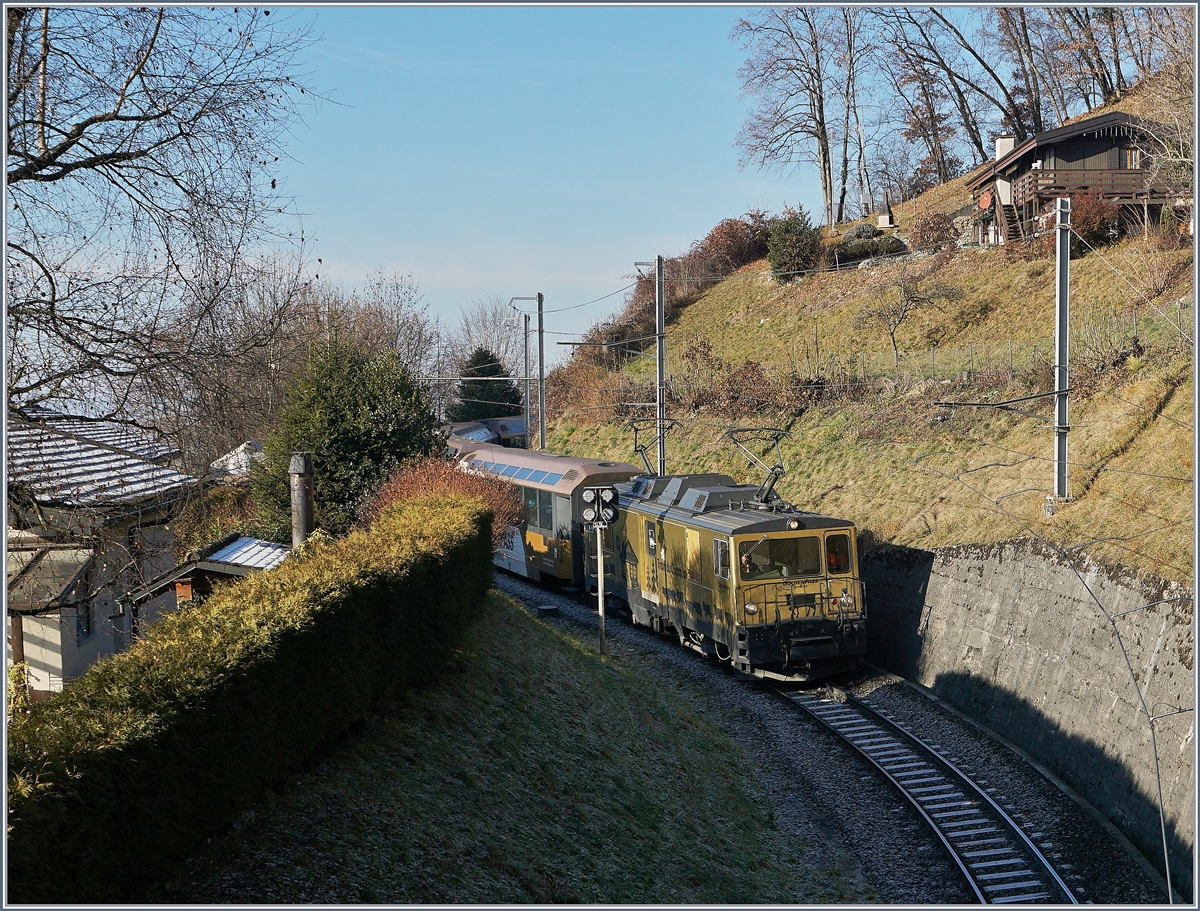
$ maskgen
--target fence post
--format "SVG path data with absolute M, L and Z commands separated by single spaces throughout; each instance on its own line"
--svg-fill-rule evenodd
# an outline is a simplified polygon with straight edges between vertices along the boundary
M 934 355 L 935 348 L 930 347 L 931 373 L 931 379 L 936 379 L 935 353 Z

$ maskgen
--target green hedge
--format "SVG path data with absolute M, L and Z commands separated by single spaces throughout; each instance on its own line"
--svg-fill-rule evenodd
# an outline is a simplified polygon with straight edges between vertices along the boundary
M 197 843 L 227 825 L 268 787 L 296 770 L 318 750 L 409 684 L 438 672 L 484 598 L 491 581 L 490 512 L 479 500 L 444 496 L 389 507 L 368 531 L 356 531 L 337 541 L 305 549 L 273 571 L 257 574 L 217 592 L 201 606 L 167 616 L 126 652 L 98 663 L 61 693 L 13 720 L 8 729 L 8 901 L 18 903 L 119 902 L 132 884 L 160 875 Z

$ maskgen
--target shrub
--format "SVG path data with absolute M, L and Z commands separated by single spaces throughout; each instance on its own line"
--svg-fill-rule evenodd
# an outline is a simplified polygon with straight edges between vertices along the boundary
M 812 269 L 817 265 L 822 249 L 819 230 L 812 225 L 809 215 L 803 207 L 798 205 L 795 209 L 789 207 L 785 208 L 782 215 L 772 223 L 768 243 L 768 257 L 774 277 L 783 284 L 789 281 L 798 273 Z
M 714 275 L 727 275 L 742 266 L 766 256 L 769 233 L 769 225 L 764 213 L 753 211 L 740 219 L 725 219 L 712 229 L 699 247 L 699 252 L 708 270 Z
M 837 247 L 839 259 L 843 262 L 849 262 L 881 256 L 893 255 L 904 252 L 907 248 L 905 244 L 894 236 L 885 235 L 869 239 L 855 239 L 843 240 Z
M 1030 237 L 1010 240 L 1003 245 L 1004 258 L 1006 262 L 1028 262 L 1055 257 L 1055 240 L 1053 232 L 1046 232 L 1037 237 Z
M 412 501 L 385 510 L 372 528 L 297 554 L 280 566 L 219 590 L 198 607 L 166 616 L 125 652 L 96 663 L 58 694 L 16 717 L 8 730 L 8 900 L 21 903 L 81 903 L 120 901 L 132 885 L 164 872 L 171 863 L 226 825 L 253 800 L 307 763 L 321 746 L 334 741 L 407 687 L 438 672 L 482 603 L 491 582 L 489 513 L 480 501 L 458 497 Z M 68 858 L 48 873 L 47 858 Z
M 878 237 L 882 232 L 875 226 L 868 223 L 862 223 L 851 226 L 843 235 L 843 241 L 860 240 L 867 240 Z
M 912 249 L 924 252 L 933 252 L 954 244 L 959 234 L 950 216 L 941 213 L 923 212 L 914 218 L 908 238 L 908 244 Z
M 290 498 L 288 469 L 293 451 L 312 451 L 314 466 L 314 518 L 317 526 L 332 534 L 343 534 L 353 525 L 362 502 L 405 459 L 430 453 L 435 445 L 435 423 L 424 391 L 415 383 L 394 350 L 370 354 L 351 343 L 332 341 L 310 351 L 307 363 L 280 412 L 280 429 L 265 441 L 266 459 L 252 470 L 252 488 L 265 524 L 289 528 Z
M 361 512 L 361 520 L 365 526 L 376 523 L 385 510 L 396 505 L 433 496 L 471 497 L 486 503 L 493 515 L 492 536 L 493 549 L 498 546 L 508 527 L 518 525 L 523 521 L 525 515 L 520 495 L 514 485 L 489 476 L 463 472 L 450 460 L 439 457 L 427 457 L 406 464 L 392 473 L 385 483 L 367 500 Z
M 1078 244 L 1080 238 L 1093 248 L 1111 244 L 1118 240 L 1122 233 L 1119 207 L 1107 201 L 1097 192 L 1071 195 L 1071 223 L 1073 235 L 1078 235 L 1078 239 L 1072 238 L 1073 253 L 1080 256 L 1086 248 L 1085 244 Z

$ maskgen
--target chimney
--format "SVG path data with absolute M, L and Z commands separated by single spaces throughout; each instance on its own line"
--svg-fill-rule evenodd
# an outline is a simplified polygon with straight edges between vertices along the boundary
M 1007 134 L 1003 134 L 996 137 L 995 144 L 996 151 L 995 155 L 996 161 L 1001 159 L 1015 148 L 1015 136 Z
M 292 548 L 298 548 L 311 535 L 313 528 L 313 468 L 311 452 L 297 452 L 292 455 L 289 469 L 290 477 L 292 529 Z

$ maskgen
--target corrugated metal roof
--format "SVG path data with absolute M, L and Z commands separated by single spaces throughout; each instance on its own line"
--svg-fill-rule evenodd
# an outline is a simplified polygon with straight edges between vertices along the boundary
M 164 443 L 149 431 L 116 422 L 100 420 L 95 421 L 66 416 L 40 406 L 30 406 L 22 409 L 23 414 L 31 420 L 82 440 L 122 450 L 150 461 L 161 462 L 179 456 L 179 450 Z
M 271 569 L 283 562 L 292 550 L 289 546 L 247 537 L 240 537 L 235 541 L 207 557 L 207 561 L 225 563 L 259 569 Z
M 199 483 L 196 478 L 162 466 L 129 451 L 63 433 L 53 428 L 28 423 L 10 416 L 7 438 L 7 462 L 9 483 L 25 485 L 37 503 L 46 506 L 93 507 L 128 504 L 147 499 L 169 495 Z

